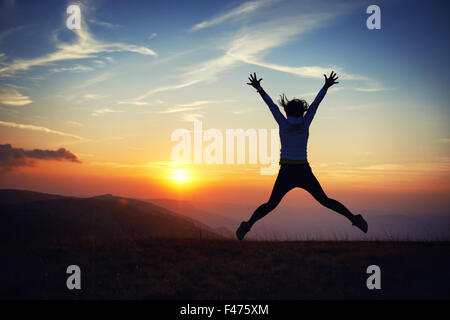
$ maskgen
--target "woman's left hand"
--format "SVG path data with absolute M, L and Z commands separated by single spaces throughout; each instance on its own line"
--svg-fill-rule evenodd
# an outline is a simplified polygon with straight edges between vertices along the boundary
M 260 82 L 262 79 L 262 78 L 258 80 L 257 81 L 256 73 L 252 74 L 254 75 L 250 74 L 249 81 L 251 82 L 246 84 L 253 86 L 256 90 L 257 89 L 261 88 Z

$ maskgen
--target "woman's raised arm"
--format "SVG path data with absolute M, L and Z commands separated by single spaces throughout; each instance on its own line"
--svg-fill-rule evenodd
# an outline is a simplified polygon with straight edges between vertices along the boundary
M 256 73 L 252 74 L 254 75 L 250 74 L 249 81 L 251 81 L 246 84 L 253 86 L 261 96 L 268 106 L 278 124 L 281 126 L 286 122 L 286 119 L 280 111 L 278 107 L 272 100 L 268 94 L 264 91 L 260 84 L 262 78 L 258 80 L 256 76 Z

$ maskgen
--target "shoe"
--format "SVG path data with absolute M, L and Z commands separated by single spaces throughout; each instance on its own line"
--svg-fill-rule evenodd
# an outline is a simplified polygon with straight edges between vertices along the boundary
M 236 235 L 239 240 L 243 240 L 243 239 L 245 236 L 250 230 L 249 223 L 244 221 L 240 224 L 240 225 L 238 229 L 236 231 Z
M 362 215 L 355 215 L 353 218 L 352 225 L 354 225 L 364 232 L 365 233 L 367 233 L 368 229 L 368 225 L 364 218 L 363 219 Z

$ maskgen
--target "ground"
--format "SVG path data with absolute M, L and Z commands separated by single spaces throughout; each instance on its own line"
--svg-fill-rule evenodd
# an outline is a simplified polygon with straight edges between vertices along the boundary
M 107 243 L 88 241 L 68 243 L 4 243 L 1 271 L 3 277 L 0 295 L 2 299 L 214 299 L 418 299 L 450 299 L 450 260 L 449 256 L 450 242 L 352 242 L 286 241 L 282 242 L 193 239 L 134 239 Z M 74 264 L 81 268 L 81 290 L 68 290 L 66 286 L 66 267 Z M 366 281 L 369 276 L 366 272 L 368 265 L 378 265 L 381 269 L 381 290 L 367 290 Z

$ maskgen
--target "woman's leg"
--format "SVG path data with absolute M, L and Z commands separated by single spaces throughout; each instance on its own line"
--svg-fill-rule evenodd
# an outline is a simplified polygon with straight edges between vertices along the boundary
M 306 177 L 304 183 L 300 186 L 311 194 L 319 203 L 328 208 L 346 217 L 351 221 L 353 221 L 353 215 L 343 204 L 336 200 L 329 198 L 328 197 L 323 190 L 319 182 L 314 175 L 310 169 L 309 169 Z
M 289 172 L 288 167 L 281 167 L 276 180 L 270 197 L 268 201 L 257 208 L 247 223 L 249 224 L 248 227 L 251 227 L 257 221 L 262 218 L 275 208 L 280 202 L 286 193 L 296 186 L 293 180 L 293 175 Z

